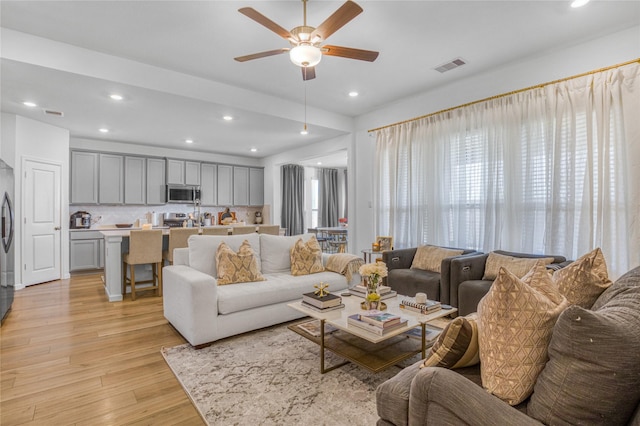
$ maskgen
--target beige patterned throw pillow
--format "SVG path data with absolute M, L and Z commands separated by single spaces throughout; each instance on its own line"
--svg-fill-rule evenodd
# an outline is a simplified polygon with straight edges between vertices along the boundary
M 431 350 L 421 367 L 440 367 L 452 369 L 472 366 L 478 364 L 479 360 L 478 328 L 477 325 L 477 313 L 473 313 L 463 317 L 457 317 L 446 326 L 432 346 Z
M 501 267 L 503 267 L 519 278 L 521 278 L 531 270 L 535 266 L 539 264 L 546 265 L 554 262 L 554 257 L 534 258 L 522 258 L 504 255 L 493 252 L 491 252 L 486 260 L 485 269 L 483 280 L 495 280 Z
M 325 271 L 322 262 L 322 250 L 315 236 L 312 236 L 305 244 L 301 237 L 290 250 L 291 266 L 291 274 L 295 276 L 312 274 Z
M 559 315 L 568 305 L 566 298 L 560 294 L 545 267 L 539 264 L 521 279 L 504 268 L 500 269 L 497 277 L 486 296 L 478 304 L 478 325 L 482 383 L 486 390 L 512 405 L 516 405 L 524 400 L 532 393 L 534 385 L 547 360 L 547 350 L 554 325 Z
M 446 258 L 461 255 L 463 250 L 448 249 L 429 245 L 418 246 L 416 253 L 412 262 L 411 269 L 420 269 L 440 273 L 441 269 L 442 260 Z
M 591 252 L 584 255 L 564 268 L 560 269 L 554 273 L 553 280 L 557 285 L 560 291 L 568 300 L 571 304 L 578 305 L 586 309 L 590 309 L 602 292 L 612 285 L 612 281 L 608 278 L 607 268 L 604 256 L 599 247 Z
M 225 242 L 221 242 L 216 253 L 217 275 L 217 281 L 218 285 L 222 285 L 247 282 L 264 281 L 264 277 L 260 272 L 255 254 L 248 241 L 244 240 L 236 254 Z

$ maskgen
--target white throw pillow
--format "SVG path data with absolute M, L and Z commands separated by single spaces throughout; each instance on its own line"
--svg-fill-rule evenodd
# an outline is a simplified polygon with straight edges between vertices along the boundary
M 288 272 L 291 270 L 290 250 L 301 237 L 304 243 L 308 242 L 314 234 L 305 234 L 293 236 L 278 236 L 266 234 L 259 234 L 260 238 L 260 249 L 259 253 L 261 258 L 261 272 L 264 274 Z

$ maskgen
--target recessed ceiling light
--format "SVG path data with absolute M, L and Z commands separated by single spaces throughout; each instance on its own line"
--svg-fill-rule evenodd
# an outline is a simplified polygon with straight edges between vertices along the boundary
M 186 138 L 185 143 L 190 144 L 192 144 L 194 141 L 191 139 L 187 139 Z
M 253 152 L 257 152 L 257 149 L 255 148 L 251 148 L 250 151 Z
M 105 128 L 101 128 L 100 127 L 99 132 L 104 133 L 108 133 L 109 131 L 109 129 Z
M 23 105 L 27 106 L 28 107 L 38 107 L 36 106 L 38 105 L 33 102 L 29 101 L 25 101 L 24 103 L 23 101 Z
M 355 91 L 352 91 L 347 94 L 351 97 L 356 97 L 360 94 L 359 93 Z
M 111 99 L 116 100 L 118 101 L 123 100 L 123 96 L 118 94 L 111 94 L 110 97 Z
M 317 162 L 317 165 L 322 165 L 322 162 L 318 161 L 320 162 Z
M 575 0 L 571 3 L 571 7 L 574 8 L 578 8 L 583 6 L 587 4 L 590 0 Z
M 223 119 L 226 121 L 230 121 L 233 120 L 233 117 L 229 115 L 225 115 L 224 117 L 223 115 Z

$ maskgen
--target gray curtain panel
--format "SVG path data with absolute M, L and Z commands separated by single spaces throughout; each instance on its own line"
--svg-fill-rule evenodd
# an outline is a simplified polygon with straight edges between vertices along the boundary
M 319 187 L 319 207 L 318 224 L 322 227 L 329 227 L 338 226 L 338 171 L 335 169 L 318 169 Z
M 284 165 L 281 167 L 282 197 L 281 227 L 286 229 L 286 235 L 296 235 L 304 233 L 304 167 L 297 165 Z

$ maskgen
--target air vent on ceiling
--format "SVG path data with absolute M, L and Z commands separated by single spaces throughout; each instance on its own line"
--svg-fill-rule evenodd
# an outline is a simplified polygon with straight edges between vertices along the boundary
M 439 72 L 442 73 L 446 72 L 458 67 L 466 64 L 466 62 L 461 58 L 456 58 L 456 59 L 441 65 L 435 68 L 434 69 Z
M 44 109 L 44 112 L 45 114 L 59 117 L 63 117 L 64 115 L 64 113 L 59 111 Z

